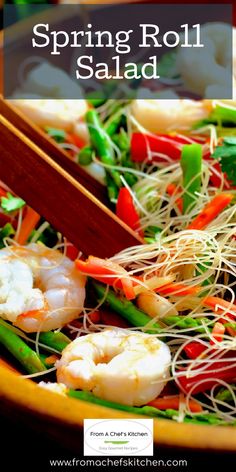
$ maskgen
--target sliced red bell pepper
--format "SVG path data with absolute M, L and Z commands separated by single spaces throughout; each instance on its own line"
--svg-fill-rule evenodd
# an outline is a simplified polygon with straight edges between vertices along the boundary
M 181 153 L 182 144 L 187 143 L 179 139 L 172 138 L 170 135 L 149 135 L 137 132 L 132 134 L 131 143 L 131 157 L 134 162 L 142 162 L 148 158 L 148 152 L 166 154 L 174 160 L 179 160 Z M 165 161 L 165 159 L 158 157 L 153 156 L 150 160 L 151 162 L 155 161 Z
M 235 316 L 236 316 L 236 305 L 219 297 L 209 296 L 203 300 L 203 304 L 208 307 L 210 308 L 217 313 L 222 313 L 224 312 L 231 317 L 231 319 Z M 228 309 L 230 313 L 226 313 Z M 235 311 L 235 315 L 234 314 Z
M 133 282 L 129 276 L 128 272 L 124 268 L 113 262 L 108 260 L 101 259 L 90 255 L 86 262 L 79 259 L 75 259 L 75 265 L 78 270 L 83 273 L 94 278 L 94 279 L 106 284 L 113 286 L 115 288 L 119 288 L 123 289 L 126 298 L 130 300 L 135 298 L 135 294 L 133 284 Z
M 176 160 L 180 159 L 182 148 L 184 144 L 188 144 L 192 143 L 199 142 L 199 138 L 190 138 L 186 136 L 177 134 L 168 134 L 150 135 L 137 132 L 132 134 L 131 141 L 131 157 L 134 162 L 142 162 L 148 158 L 149 152 L 155 153 L 164 154 L 170 157 L 171 159 Z M 150 162 L 166 162 L 166 159 L 163 157 L 155 155 L 150 158 Z M 204 144 L 201 139 L 200 143 Z
M 188 374 L 183 372 L 178 378 L 178 382 L 185 393 L 189 393 L 190 391 L 195 394 L 209 390 L 221 380 L 228 382 L 234 382 L 236 379 L 236 359 L 234 363 L 234 361 L 225 360 L 223 361 L 215 360 L 214 362 L 207 364 L 203 361 L 202 366 L 204 369 L 202 373 L 198 373 L 194 376 L 194 369 Z M 202 365 L 198 364 L 197 368 L 198 372 Z
M 189 343 L 183 348 L 183 349 L 189 359 L 197 359 L 202 353 L 206 351 L 207 347 L 201 343 L 197 341 L 193 341 Z
M 119 218 L 129 226 L 133 230 L 138 232 L 141 237 L 143 237 L 143 231 L 141 230 L 140 223 L 140 219 L 137 211 L 134 204 L 132 196 L 130 192 L 126 187 L 122 187 L 119 191 L 119 193 L 116 208 L 116 213 Z

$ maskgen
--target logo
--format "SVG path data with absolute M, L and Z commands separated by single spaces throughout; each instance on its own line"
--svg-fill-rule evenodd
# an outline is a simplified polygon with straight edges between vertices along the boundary
M 105 455 L 110 456 L 132 456 L 153 456 L 153 419 L 140 419 L 136 420 L 128 419 L 84 419 L 84 456 L 101 456 Z

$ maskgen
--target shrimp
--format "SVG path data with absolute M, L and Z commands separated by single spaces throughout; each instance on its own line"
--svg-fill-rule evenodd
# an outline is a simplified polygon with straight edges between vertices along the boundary
M 62 100 L 46 99 L 35 96 L 33 100 L 27 98 L 27 95 L 23 94 L 18 97 L 22 99 L 11 99 L 10 101 L 31 120 L 37 125 L 41 127 L 51 126 L 51 127 L 63 129 L 67 131 L 73 131 L 76 123 L 80 118 L 84 116 L 87 110 L 87 105 L 85 100 Z
M 227 97 L 227 88 L 229 89 L 232 80 L 231 59 L 231 54 L 232 48 L 231 44 L 232 38 L 232 31 L 230 25 L 223 23 L 209 23 L 201 27 L 201 35 L 204 48 L 194 48 L 188 49 L 180 47 L 177 50 L 177 66 L 185 85 L 187 89 L 206 98 L 215 97 Z M 236 73 L 236 30 L 234 30 L 233 40 L 234 44 L 233 53 L 233 78 L 235 83 Z M 189 39 L 191 42 L 191 36 L 195 34 L 193 29 L 189 34 Z
M 186 130 L 192 127 L 194 123 L 203 119 L 209 115 L 209 105 L 203 101 L 195 101 L 188 99 L 178 99 L 177 97 L 174 99 L 163 99 L 159 100 L 155 99 L 150 99 L 146 100 L 140 99 L 135 100 L 131 103 L 130 108 L 131 114 L 139 126 L 152 133 L 162 133 L 175 130 Z
M 164 387 L 168 380 L 171 357 L 169 347 L 164 343 L 152 335 L 123 329 L 107 329 L 102 332 L 90 334 L 77 338 L 64 349 L 61 359 L 56 362 L 57 374 L 57 382 L 63 383 L 70 388 L 90 391 L 96 396 L 106 400 L 128 405 L 140 406 L 149 402 L 158 396 Z
M 74 82 L 66 72 L 56 67 L 45 61 L 40 63 L 31 69 L 22 82 L 20 88 L 14 92 L 11 98 L 12 103 L 24 113 L 29 118 L 36 124 L 42 127 L 49 126 L 61 128 L 67 131 L 73 131 L 76 124 L 85 114 L 88 108 L 87 102 L 82 97 L 81 89 L 78 84 Z M 70 99 L 72 97 L 79 97 L 79 100 Z
M 40 381 L 38 385 L 42 388 L 43 388 L 50 391 L 60 394 L 64 396 L 66 396 L 68 390 L 66 386 L 65 385 L 61 383 L 52 382 L 48 382 Z
M 0 317 L 12 322 L 16 326 L 27 332 L 46 331 L 59 328 L 68 323 L 77 317 L 83 308 L 85 296 L 85 286 L 86 280 L 85 276 L 79 273 L 75 267 L 73 262 L 56 250 L 50 249 L 41 244 L 31 244 L 27 246 L 16 246 L 7 248 L 0 250 Z

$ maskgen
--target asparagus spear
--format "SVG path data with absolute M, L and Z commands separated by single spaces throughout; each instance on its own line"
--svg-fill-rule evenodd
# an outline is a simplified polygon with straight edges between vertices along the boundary
M 88 127 L 92 144 L 101 160 L 102 163 L 109 165 L 115 165 L 115 160 L 112 151 L 110 143 L 110 139 L 104 128 L 103 128 L 98 115 L 95 110 L 89 110 L 86 115 L 86 120 Z M 118 187 L 122 186 L 121 185 L 121 181 L 119 172 L 113 169 L 107 169 L 107 171 L 111 176 Z
M 94 396 L 92 393 L 84 391 L 78 391 L 70 389 L 68 392 L 68 396 L 84 401 L 100 405 L 106 407 L 124 411 L 131 413 L 136 414 L 154 417 L 160 417 L 168 419 L 175 419 L 178 415 L 178 411 L 173 409 L 161 410 L 151 406 L 135 407 L 121 404 L 105 400 Z M 218 424 L 228 424 L 214 413 L 200 413 L 198 414 L 194 414 L 193 416 L 189 414 L 185 415 L 183 422 L 189 423 Z
M 48 332 L 44 332 L 40 333 L 39 340 L 42 343 L 60 352 L 68 345 L 71 341 L 67 336 L 60 332 L 56 332 L 50 331 Z
M 78 155 L 78 161 L 80 165 L 86 166 L 92 163 L 93 156 L 93 152 L 94 152 L 91 146 L 84 146 L 80 151 Z
M 170 325 L 174 324 L 178 327 L 182 329 L 194 328 L 197 332 L 205 333 L 206 329 L 205 331 L 203 324 L 204 321 L 210 331 L 211 328 L 209 326 L 209 319 L 205 318 L 199 318 L 199 319 L 181 316 L 168 316 L 163 319 L 164 324 Z M 213 321 L 212 324 L 214 323 Z
M 8 328 L 6 323 L 3 324 L 1 319 L 0 326 L 0 343 L 5 346 L 6 349 L 16 358 L 29 374 L 45 371 L 45 367 L 36 353 L 17 335 Z
M 149 328 L 144 331 L 151 334 L 158 333 L 162 330 L 160 325 L 151 321 L 153 319 L 137 308 L 132 302 L 118 298 L 113 290 L 109 290 L 107 294 L 105 299 L 105 303 L 109 305 L 109 307 L 118 313 L 130 323 L 134 326 L 139 327 L 145 327 L 148 323 L 152 322 Z M 98 283 L 93 282 L 93 286 L 97 295 L 100 300 L 105 296 L 106 292 L 106 287 Z
M 90 402 L 96 404 L 110 408 L 113 408 L 119 410 L 126 411 L 132 413 L 140 414 L 154 417 L 157 416 L 165 416 L 162 411 L 150 406 L 138 407 L 134 407 L 113 402 L 99 398 L 95 396 L 90 392 L 74 390 L 70 389 L 68 392 L 68 396 L 84 401 Z M 158 414 L 160 411 L 160 415 Z M 177 413 L 177 411 L 174 412 Z

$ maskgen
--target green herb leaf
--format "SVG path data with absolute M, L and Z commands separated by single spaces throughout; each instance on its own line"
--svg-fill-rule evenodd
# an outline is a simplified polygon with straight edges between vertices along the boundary
M 4 211 L 8 213 L 12 211 L 18 210 L 22 208 L 25 204 L 25 201 L 22 199 L 18 197 L 15 197 L 8 192 L 7 195 L 7 197 L 1 197 L 1 206 Z
M 216 159 L 220 162 L 222 171 L 226 173 L 228 180 L 233 183 L 232 184 L 236 185 L 236 138 L 231 137 L 231 138 L 228 137 L 223 139 L 223 145 L 219 146 L 217 146 L 213 154 L 212 153 L 212 157 Z

